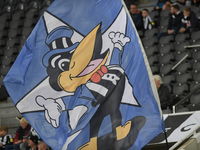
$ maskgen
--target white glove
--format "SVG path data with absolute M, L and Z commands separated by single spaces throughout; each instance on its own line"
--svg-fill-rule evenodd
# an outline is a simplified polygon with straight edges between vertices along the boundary
M 45 98 L 41 96 L 37 96 L 36 99 L 36 101 L 39 106 L 44 107 L 45 111 L 45 117 L 48 123 L 52 125 L 52 126 L 56 128 L 59 127 L 59 118 L 63 110 L 64 112 L 65 108 L 65 107 L 62 106 L 64 105 L 58 102 L 62 102 L 63 101 L 58 101 L 54 99 L 50 98 L 45 99 Z
M 122 49 L 125 45 L 126 43 L 130 42 L 130 38 L 125 36 L 123 33 L 118 32 L 114 33 L 116 32 L 111 32 L 109 33 L 109 37 L 111 40 L 113 44 L 114 42 L 114 47 L 118 48 L 119 50 L 123 50 Z

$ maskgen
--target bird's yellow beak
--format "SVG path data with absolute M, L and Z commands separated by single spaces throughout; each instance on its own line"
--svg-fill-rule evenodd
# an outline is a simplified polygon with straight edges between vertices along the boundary
M 78 86 L 79 86 L 86 83 L 97 70 L 100 69 L 101 66 L 104 65 L 109 54 L 109 51 L 106 56 L 96 68 L 91 72 L 83 76 L 78 76 L 88 65 L 90 62 L 94 52 L 94 49 L 97 32 L 100 27 L 100 24 L 94 28 L 81 42 L 78 46 L 73 55 L 70 62 L 69 69 L 70 70 L 61 73 L 58 77 L 58 81 L 57 81 L 60 88 L 68 92 L 74 92 Z

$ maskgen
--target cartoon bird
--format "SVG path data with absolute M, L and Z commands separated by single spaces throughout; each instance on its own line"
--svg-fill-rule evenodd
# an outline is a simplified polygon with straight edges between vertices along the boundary
M 121 67 L 116 65 L 104 66 L 107 59 L 109 55 L 109 48 L 102 54 L 102 45 L 101 22 L 79 43 L 73 44 L 70 40 L 73 32 L 70 28 L 66 27 L 59 27 L 55 29 L 48 35 L 46 44 L 47 43 L 52 50 L 46 54 L 43 59 L 44 64 L 47 68 L 47 72 L 49 76 L 49 82 L 53 89 L 58 91 L 63 90 L 69 92 L 75 92 L 78 86 L 85 84 L 93 95 L 96 101 L 92 103 L 93 107 L 99 104 L 99 108 L 93 117 L 90 122 L 90 141 L 79 148 L 79 150 L 88 149 L 99 149 L 101 144 L 97 143 L 106 143 L 107 138 L 113 137 L 113 142 L 109 143 L 106 147 L 110 147 L 111 149 L 115 149 L 118 147 L 128 148 L 135 142 L 137 135 L 134 139 L 132 134 L 138 135 L 140 129 L 144 125 L 145 121 L 144 117 L 141 116 L 128 121 L 122 126 L 121 124 L 122 118 L 119 107 L 123 96 L 126 78 L 124 71 Z M 112 128 L 112 133 L 105 135 L 104 138 L 97 138 L 100 127 L 103 120 L 109 114 L 111 118 Z M 98 90 L 91 89 L 89 84 L 92 84 L 93 88 L 100 86 L 104 88 L 104 93 L 102 96 L 101 90 L 97 89 Z M 136 124 L 133 122 L 141 122 L 138 129 L 131 134 L 130 132 Z M 126 144 L 121 145 L 118 141 L 123 140 L 130 141 Z M 70 47 L 65 48 L 64 45 L 68 45 Z M 64 42 L 68 44 L 64 44 Z

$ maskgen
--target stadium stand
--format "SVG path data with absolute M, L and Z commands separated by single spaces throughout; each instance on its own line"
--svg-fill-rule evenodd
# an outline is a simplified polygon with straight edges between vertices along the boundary
M 187 33 L 185 34 L 177 34 L 175 37 L 171 36 L 162 37 L 159 41 L 156 34 L 167 31 L 167 26 L 170 10 L 170 9 L 159 12 L 154 10 L 150 11 L 150 15 L 152 19 L 156 22 L 156 27 L 151 30 L 142 31 L 138 31 L 140 37 L 146 52 L 152 72 L 153 74 L 157 74 L 161 75 L 164 82 L 170 89 L 172 95 L 172 99 L 187 94 L 200 84 L 200 48 L 194 48 L 186 49 L 183 47 L 190 45 L 195 45 L 200 44 L 200 31 L 193 32 L 191 35 Z M 1 94 L 0 99 L 6 99 L 8 95 L 2 82 L 5 76 L 9 70 L 22 48 L 26 40 L 37 22 L 39 18 L 48 7 L 53 0 L 42 0 L 44 1 L 36 0 L 1 0 L 0 3 L 0 63 L 0 92 Z M 192 110 L 193 104 L 200 104 L 200 102 L 195 99 L 195 95 L 190 98 L 191 107 L 184 107 L 180 107 L 178 111 L 188 110 Z M 192 11 L 196 13 L 196 15 L 200 20 L 200 7 L 192 6 Z M 176 64 L 179 61 L 188 53 L 188 57 L 182 62 L 173 70 L 172 69 Z
M 174 104 L 180 100 L 186 95 L 200 85 L 200 47 L 190 48 L 185 48 L 186 46 L 199 45 L 200 43 L 200 31 L 196 31 L 191 34 L 187 33 L 182 34 L 178 33 L 175 37 L 171 36 L 162 37 L 161 39 L 157 41 L 154 39 L 158 33 L 165 32 L 167 31 L 167 27 L 170 10 L 166 10 L 156 11 L 154 10 L 150 11 L 150 15 L 153 20 L 157 22 L 157 26 L 151 30 L 144 31 L 144 35 L 142 39 L 142 42 L 149 61 L 150 66 L 153 74 L 157 74 L 161 75 L 164 83 L 170 88 L 172 102 L 174 99 Z M 191 100 L 195 99 L 191 97 L 189 101 L 187 101 L 188 105 L 182 105 L 177 108 L 177 112 L 189 111 L 193 111 L 195 109 L 200 110 L 200 108 L 192 104 Z M 191 9 L 196 15 L 200 22 L 200 7 L 195 6 L 191 6 Z M 177 65 L 173 71 L 172 68 L 176 65 Z M 178 62 L 183 59 L 184 58 L 183 62 Z M 200 104 L 200 100 L 199 102 L 195 104 Z M 200 93 L 198 90 L 197 93 Z

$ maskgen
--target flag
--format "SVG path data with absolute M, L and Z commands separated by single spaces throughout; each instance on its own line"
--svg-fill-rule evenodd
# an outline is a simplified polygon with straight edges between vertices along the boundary
M 136 30 L 129 16 L 128 12 L 120 0 L 86 0 L 82 1 L 76 0 L 55 0 L 45 12 L 36 25 L 23 47 L 15 62 L 5 78 L 4 83 L 11 98 L 19 112 L 28 120 L 31 125 L 45 142 L 55 150 L 72 150 L 76 149 L 81 150 L 90 149 L 94 150 L 111 149 L 128 149 L 135 150 L 140 149 L 149 142 L 157 135 L 163 131 L 163 121 L 157 93 L 148 62 Z

